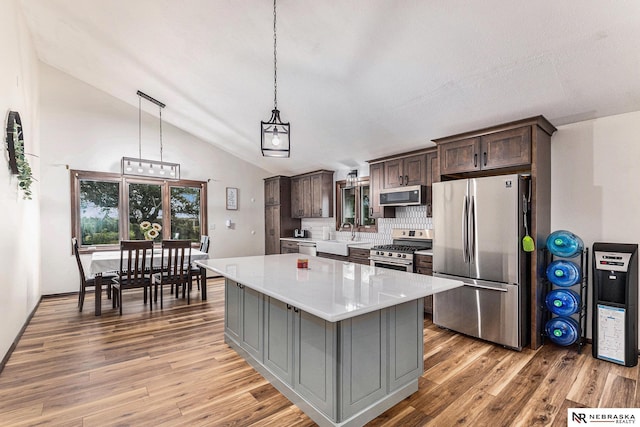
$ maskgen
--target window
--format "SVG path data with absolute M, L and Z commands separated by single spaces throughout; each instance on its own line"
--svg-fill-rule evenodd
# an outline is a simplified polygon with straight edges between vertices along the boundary
M 71 170 L 72 235 L 77 236 L 80 247 L 83 251 L 115 249 L 119 246 L 119 241 L 124 239 L 137 240 L 147 239 L 159 242 L 163 239 L 187 239 L 193 241 L 195 247 L 199 243 L 202 231 L 206 229 L 206 182 L 185 180 L 173 181 L 154 180 L 126 177 L 116 174 Z
M 199 188 L 172 186 L 170 189 L 171 193 L 170 201 L 171 211 L 171 234 L 174 238 L 187 239 L 194 241 L 199 241 L 201 228 L 200 213 L 201 194 Z
M 128 225 L 128 239 L 133 240 L 148 240 L 161 241 L 163 237 L 162 229 L 163 219 L 163 203 L 162 186 L 158 184 L 136 183 L 130 183 L 128 186 L 128 202 L 129 206 Z
M 336 182 L 337 206 L 336 230 L 350 231 L 354 226 L 357 231 L 372 232 L 377 232 L 377 227 L 375 219 L 370 217 L 371 212 L 370 205 L 370 189 L 368 176 L 359 179 L 358 183 L 354 186 L 348 186 L 345 180 Z
M 100 181 L 89 179 L 83 179 L 79 181 L 80 199 L 80 224 L 79 245 L 87 246 L 92 245 L 115 244 L 119 244 L 119 220 L 120 182 L 116 181 Z

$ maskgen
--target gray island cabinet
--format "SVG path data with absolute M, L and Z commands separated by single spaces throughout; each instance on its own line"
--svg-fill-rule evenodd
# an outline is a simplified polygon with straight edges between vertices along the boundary
M 309 256 L 309 269 L 296 269 L 297 254 L 287 254 L 198 261 L 198 264 L 225 276 L 225 341 L 281 392 L 321 426 L 359 426 L 374 418 L 418 390 L 418 379 L 423 371 L 423 297 L 434 293 L 461 286 L 461 282 Z

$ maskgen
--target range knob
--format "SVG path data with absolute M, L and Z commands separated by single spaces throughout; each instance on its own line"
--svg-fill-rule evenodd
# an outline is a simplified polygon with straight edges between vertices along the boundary
M 404 254 L 403 253 L 402 258 L 406 258 L 407 256 L 408 255 Z
M 387 255 L 391 257 L 392 256 L 394 255 L 390 252 L 389 251 Z
M 397 256 L 398 257 L 402 257 L 402 254 L 398 253 Z

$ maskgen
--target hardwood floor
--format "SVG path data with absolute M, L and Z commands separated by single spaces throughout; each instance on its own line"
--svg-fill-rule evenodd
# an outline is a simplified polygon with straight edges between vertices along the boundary
M 0 425 L 5 426 L 183 426 L 313 426 L 313 422 L 266 381 L 225 344 L 223 338 L 224 308 L 222 279 L 209 280 L 208 302 L 202 303 L 194 290 L 191 306 L 184 300 L 165 297 L 165 309 L 150 311 L 142 302 L 141 293 L 129 292 L 124 295 L 124 315 L 119 316 L 104 299 L 103 317 L 94 317 L 92 296 L 87 297 L 84 313 L 77 313 L 77 296 L 44 298 L 0 377 Z M 541 425 L 566 426 L 567 407 L 639 407 L 640 403 L 638 388 L 639 367 L 627 368 L 592 358 L 590 345 L 579 355 L 574 347 L 564 348 L 549 344 L 536 351 L 528 349 L 516 352 L 440 329 L 425 318 L 425 372 L 420 381 L 420 390 L 368 424 L 372 426 L 528 426 Z

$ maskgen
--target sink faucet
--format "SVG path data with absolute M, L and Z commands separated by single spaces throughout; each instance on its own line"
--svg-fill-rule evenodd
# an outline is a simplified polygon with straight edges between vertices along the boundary
M 338 231 L 342 232 L 345 228 L 349 228 L 351 232 L 351 236 L 350 240 L 355 240 L 356 234 L 356 227 L 358 227 L 359 222 L 356 218 L 355 223 L 356 224 L 353 224 L 349 222 L 343 222 L 340 226 L 338 230 Z

